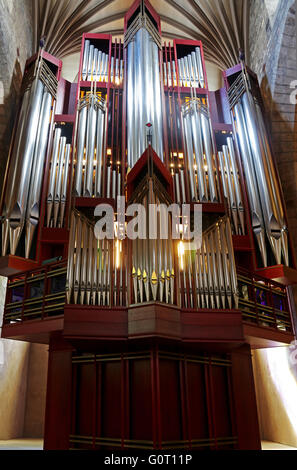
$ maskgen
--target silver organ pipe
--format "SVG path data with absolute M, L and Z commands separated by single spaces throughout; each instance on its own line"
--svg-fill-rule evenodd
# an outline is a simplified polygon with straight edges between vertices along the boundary
M 69 176 L 69 167 L 71 150 L 71 146 L 70 144 L 66 144 L 65 158 L 63 166 L 63 177 L 61 189 L 60 206 L 59 227 L 63 227 L 65 223 L 64 217 L 65 215 L 65 211 L 67 199 L 68 182 Z
M 186 74 L 185 69 L 184 59 L 180 59 L 178 60 L 180 72 L 180 80 L 181 86 L 187 86 L 186 78 Z
M 88 74 L 89 53 L 90 42 L 89 40 L 86 40 L 84 44 L 84 53 L 83 57 L 82 76 L 82 80 L 87 80 Z
M 193 69 L 193 71 L 195 79 L 196 86 L 199 87 L 199 75 L 197 61 L 195 52 L 192 52 L 191 54 Z
M 93 69 L 93 65 L 94 49 L 94 45 L 91 44 L 89 48 L 88 64 L 87 69 L 87 80 L 91 81 L 92 77 Z
M 54 198 L 55 178 L 56 180 L 57 166 L 61 134 L 61 128 L 56 128 L 54 134 L 53 147 L 50 168 L 50 172 L 48 188 L 47 193 L 47 227 L 50 227 Z
M 196 58 L 198 71 L 200 86 L 202 88 L 206 87 L 205 86 L 205 80 L 204 75 L 202 62 L 200 46 L 195 48 Z
M 237 206 L 235 196 L 234 183 L 231 172 L 230 160 L 229 159 L 228 147 L 225 145 L 223 145 L 223 152 L 225 163 L 225 169 L 227 176 L 228 187 L 229 191 L 228 190 L 230 201 L 231 214 L 234 225 L 235 231 L 235 233 L 239 233 L 238 221 L 238 217 Z
M 177 86 L 177 79 L 176 68 L 175 61 L 172 62 L 173 78 L 173 86 Z
M 239 142 L 241 151 L 244 156 L 242 160 L 246 181 L 247 191 L 250 205 L 252 226 L 261 255 L 264 267 L 267 267 L 267 253 L 265 239 L 265 232 L 264 223 L 260 200 L 257 185 L 256 176 L 254 170 L 248 134 L 246 126 L 242 107 L 240 103 L 237 103 L 234 108 L 234 113 L 236 121 L 236 129 L 238 133 Z
M 86 160 L 85 167 L 84 177 L 83 194 L 84 197 L 91 197 L 94 193 L 93 188 L 94 186 L 93 181 L 95 154 L 96 125 L 97 111 L 95 106 L 95 102 L 96 96 L 92 95 L 89 95 L 88 117 L 87 124 L 86 146 L 85 159 Z
M 233 140 L 231 137 L 228 137 L 227 140 L 228 151 L 230 160 L 230 165 L 232 173 L 233 180 L 235 192 L 237 210 L 240 223 L 241 230 L 241 234 L 245 236 L 245 223 L 244 210 L 244 206 L 241 187 L 239 173 L 237 165 L 237 162 Z
M 160 44 L 155 43 L 158 33 L 152 24 L 148 29 L 141 26 L 133 36 L 133 22 L 126 34 L 125 44 L 127 48 L 127 142 L 128 164 L 129 168 L 132 168 L 148 146 L 147 142 L 146 127 L 146 123 L 151 123 L 152 141 L 152 146 L 163 162 L 163 139 L 162 116 L 161 81 L 159 58 L 159 54 Z
M 95 82 L 97 78 L 98 62 L 98 54 L 99 52 L 97 48 L 95 48 L 94 51 L 93 67 L 92 70 L 92 78 Z
M 52 103 L 52 94 L 45 88 L 41 107 L 40 118 L 37 136 L 37 142 L 35 148 L 33 159 L 31 179 L 27 204 L 26 219 L 25 253 L 25 257 L 29 259 L 34 233 L 39 223 L 40 211 L 40 199 L 43 180 L 45 159 L 48 142 L 50 118 Z
M 100 81 L 101 77 L 102 63 L 102 51 L 99 50 L 98 53 L 97 69 L 96 72 L 96 81 Z
M 58 159 L 59 163 L 57 172 L 55 188 L 54 195 L 54 226 L 57 226 L 59 209 L 60 207 L 61 188 L 62 182 L 63 168 L 63 164 L 66 146 L 66 137 L 61 137 L 60 147 L 59 151 L 59 155 Z
M 16 254 L 24 227 L 26 224 L 25 237 L 25 256 L 29 258 L 35 230 L 39 222 L 40 212 L 40 199 L 44 174 L 43 169 L 45 163 L 49 131 L 54 115 L 57 86 L 57 79 L 44 60 L 39 56 L 36 62 L 28 72 L 28 82 L 23 96 L 18 123 L 16 127 L 14 143 L 11 151 L 2 215 L 2 255 L 4 256 L 8 253 L 12 255 Z

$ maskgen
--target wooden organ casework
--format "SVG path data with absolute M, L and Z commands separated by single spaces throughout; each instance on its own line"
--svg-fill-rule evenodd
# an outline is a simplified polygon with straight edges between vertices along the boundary
M 297 277 L 281 188 L 264 119 L 263 106 L 256 76 L 242 63 L 224 73 L 225 87 L 215 92 L 209 92 L 202 42 L 176 39 L 169 43 L 162 40 L 160 18 L 147 0 L 137 0 L 126 14 L 124 40 L 115 40 L 109 35 L 83 33 L 77 84 L 61 78 L 62 63 L 42 49 L 27 62 L 24 74 L 21 103 L 13 134 L 1 202 L 1 244 L 0 273 L 9 277 L 1 337 L 49 344 L 49 356 L 44 445 L 48 449 L 260 449 L 259 429 L 251 361 L 251 349 L 287 345 L 294 337 L 289 290 Z M 180 227 L 179 239 L 172 237 L 172 215 L 167 238 L 161 238 L 162 218 L 157 210 L 156 238 L 139 237 L 134 239 L 122 236 L 131 217 L 127 210 L 133 204 L 140 204 L 148 210 L 150 205 L 190 209 L 186 223 L 190 226 L 197 206 L 202 210 L 202 238 L 200 246 L 187 251 L 183 241 L 184 218 L 174 220 Z M 113 210 L 113 238 L 98 239 L 96 235 L 96 209 L 101 203 Z M 119 218 L 118 200 L 125 220 Z

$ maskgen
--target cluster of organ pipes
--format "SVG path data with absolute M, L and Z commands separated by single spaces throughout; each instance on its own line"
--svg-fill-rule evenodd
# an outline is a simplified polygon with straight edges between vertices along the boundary
M 222 184 L 225 198 L 227 199 L 228 205 L 228 213 L 233 222 L 235 234 L 240 235 L 245 235 L 245 225 L 244 206 L 240 181 L 234 144 L 232 137 L 227 137 L 227 145 L 222 145 L 222 151 L 218 152 Z
M 264 267 L 271 263 L 268 258 L 266 240 L 266 236 L 277 264 L 289 265 L 288 237 L 281 192 L 275 166 L 273 159 L 261 109 L 259 104 L 251 92 L 247 74 L 243 71 L 228 91 L 230 104 L 233 114 L 235 130 L 237 134 L 250 207 L 252 226 L 261 256 Z
M 66 144 L 66 137 L 61 137 L 61 128 L 56 128 L 54 134 L 53 147 L 49 172 L 49 181 L 47 193 L 47 208 L 46 223 L 47 227 L 60 228 L 65 226 L 65 219 L 64 221 L 67 198 L 69 174 L 69 167 L 71 151 L 71 144 Z
M 192 251 L 185 249 L 185 242 L 180 241 L 178 247 L 178 258 L 180 289 L 180 305 L 185 308 L 218 309 L 227 309 L 238 308 L 238 291 L 236 271 L 233 248 L 231 227 L 229 218 L 225 217 L 219 221 L 202 234 L 201 248 L 196 251 Z
M 208 108 L 204 105 L 197 98 L 193 97 L 183 105 L 182 110 L 185 147 L 188 166 L 188 172 L 190 188 L 190 197 L 192 201 L 206 202 L 219 203 L 218 174 L 215 159 L 215 150 Z
M 73 194 L 78 197 L 102 197 L 104 194 L 104 183 L 103 179 L 105 159 L 104 157 L 105 145 L 105 126 L 106 104 L 105 100 L 92 89 L 91 92 L 86 94 L 80 101 L 78 107 L 78 123 L 76 144 L 75 167 Z M 110 178 L 111 168 L 109 165 L 107 171 L 108 178 Z M 110 184 L 107 184 L 107 190 L 110 191 Z
M 205 88 L 206 83 L 203 69 L 201 53 L 200 47 L 196 47 L 194 51 L 182 58 L 178 59 L 178 67 L 177 69 L 175 60 L 167 60 L 167 53 L 166 55 L 166 59 L 163 63 L 163 69 L 164 85 L 170 87 L 178 85 L 177 78 L 178 76 L 179 86 L 184 87 Z M 166 51 L 166 45 L 165 48 Z
M 57 84 L 57 79 L 39 54 L 36 62 L 31 67 L 27 73 L 18 122 L 16 123 L 14 142 L 10 155 L 9 168 L 4 196 L 2 215 L 2 256 L 8 254 L 15 255 L 17 251 L 22 234 L 25 226 L 25 257 L 29 258 L 35 232 L 39 222 L 41 208 L 40 202 L 49 132 L 55 111 Z
M 129 29 L 125 36 L 130 38 L 127 47 L 127 151 L 128 167 L 132 168 L 148 146 L 147 124 L 151 124 L 150 131 L 150 140 L 153 148 L 163 162 L 163 131 L 162 110 L 161 79 L 159 59 L 159 46 L 155 41 L 155 35 L 152 35 L 145 27 L 141 27 L 132 37 Z
M 108 82 L 109 55 L 94 47 L 94 45 L 90 43 L 90 40 L 86 40 L 84 44 L 83 64 L 82 69 L 82 80 L 87 81 Z M 112 55 L 110 62 L 110 81 L 118 85 L 122 83 L 123 79 L 124 68 L 123 59 L 118 58 L 120 57 L 114 58 Z
M 160 237 L 161 226 L 164 222 L 162 211 L 157 211 L 155 207 L 160 206 L 161 201 L 157 195 L 152 190 L 147 194 L 141 202 L 148 212 L 149 204 L 154 204 L 155 211 L 154 216 L 156 223 L 156 239 L 145 238 L 133 240 L 132 245 L 132 269 L 133 291 L 133 303 L 153 301 L 157 301 L 169 304 L 175 303 L 175 281 L 174 258 L 174 247 L 172 237 L 172 223 L 169 217 L 168 226 L 168 237 L 163 239 Z
M 79 212 L 74 210 L 71 215 L 70 236 L 69 241 L 68 262 L 66 284 L 66 298 L 68 303 L 98 306 L 123 306 L 127 305 L 127 288 L 126 284 L 127 280 L 127 265 L 122 247 L 122 241 L 115 238 L 114 240 L 102 239 L 97 239 L 94 232 L 94 225 L 84 216 Z

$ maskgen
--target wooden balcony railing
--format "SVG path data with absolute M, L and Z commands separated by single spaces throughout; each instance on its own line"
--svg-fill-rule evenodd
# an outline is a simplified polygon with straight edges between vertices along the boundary
M 292 332 L 292 327 L 289 303 L 286 287 L 281 284 L 241 270 L 238 274 L 239 308 L 242 312 L 243 320 L 247 322 L 266 327 L 288 332 Z
M 46 317 L 59 315 L 63 314 L 65 302 L 66 261 L 47 265 L 26 273 L 22 273 L 10 278 L 8 282 L 7 289 L 6 302 L 4 314 L 4 324 L 20 322 L 27 320 L 39 319 L 42 320 Z

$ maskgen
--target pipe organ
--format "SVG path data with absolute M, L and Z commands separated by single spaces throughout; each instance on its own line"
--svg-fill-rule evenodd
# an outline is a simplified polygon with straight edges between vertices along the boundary
M 0 273 L 9 276 L 2 336 L 50 344 L 50 351 L 45 448 L 146 449 L 200 448 L 205 449 L 260 448 L 250 353 L 250 348 L 291 343 L 293 335 L 287 286 L 297 281 L 281 188 L 264 119 L 262 102 L 255 75 L 242 64 L 224 72 L 225 87 L 215 93 L 209 90 L 201 41 L 178 39 L 166 43 L 162 39 L 160 18 L 147 0 L 136 0 L 125 16 L 123 41 L 104 34 L 83 33 L 77 83 L 69 83 L 61 77 L 62 63 L 42 49 L 27 62 L 23 82 L 21 103 L 14 130 L 0 207 L 2 247 Z M 201 244 L 189 247 L 185 234 L 193 229 L 197 206 L 202 210 Z M 97 207 L 104 207 L 103 213 L 112 214 L 105 237 L 100 238 L 95 228 L 98 222 Z M 144 218 L 134 222 L 134 207 L 141 207 Z M 127 236 L 131 222 L 139 236 Z

